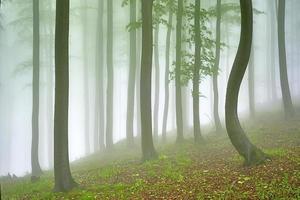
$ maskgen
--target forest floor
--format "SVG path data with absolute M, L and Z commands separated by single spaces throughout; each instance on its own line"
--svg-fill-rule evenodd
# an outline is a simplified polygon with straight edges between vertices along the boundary
M 140 151 L 137 146 L 125 151 L 125 144 L 117 144 L 114 152 L 101 155 L 96 154 L 71 164 L 73 175 L 79 186 L 75 189 L 68 193 L 52 193 L 53 177 L 52 172 L 46 172 L 37 183 L 30 183 L 30 178 L 26 177 L 11 181 L 3 182 L 2 187 L 2 199 L 82 199 L 86 200 L 93 199 L 183 199 L 189 200 L 194 199 L 300 199 L 300 117 L 291 121 L 285 121 L 279 118 L 275 119 L 264 117 L 254 122 L 242 122 L 252 142 L 263 149 L 272 159 L 261 165 L 252 167 L 244 167 L 242 159 L 233 148 L 226 134 L 211 134 L 205 137 L 205 143 L 195 145 L 192 139 L 188 139 L 181 145 L 171 143 L 164 146 L 158 144 L 159 159 L 142 163 L 140 159 Z

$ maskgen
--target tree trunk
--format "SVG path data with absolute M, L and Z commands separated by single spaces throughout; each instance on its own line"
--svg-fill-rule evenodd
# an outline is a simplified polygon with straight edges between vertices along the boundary
M 152 130 L 151 95 L 151 88 L 152 66 L 153 43 L 152 20 L 152 16 L 153 0 L 142 0 L 142 53 L 141 68 L 140 91 L 141 115 L 141 130 L 142 128 L 141 136 L 142 150 L 143 156 L 143 160 L 147 160 L 152 159 L 157 157 L 157 155 L 153 145 Z
M 176 97 L 176 115 L 177 135 L 177 142 L 181 142 L 183 139 L 183 128 L 182 109 L 182 104 L 181 85 L 181 49 L 182 43 L 181 45 L 182 40 L 181 35 L 182 37 L 182 25 L 183 5 L 183 0 L 178 0 L 177 22 L 176 29 L 176 62 L 175 77 Z
M 200 17 L 201 1 L 199 0 L 195 0 L 195 10 L 194 14 L 195 30 L 195 61 L 193 75 L 193 117 L 194 135 L 194 139 L 196 143 L 200 141 L 201 139 L 200 119 L 199 108 L 199 101 L 200 93 L 199 88 L 200 80 L 200 76 L 201 56 L 201 48 Z
M 128 147 L 132 147 L 134 143 L 133 121 L 134 117 L 135 89 L 136 68 L 137 62 L 136 54 L 137 56 L 136 30 L 134 29 L 130 31 L 130 57 L 129 74 L 128 85 L 127 106 L 126 133 L 127 139 L 127 143 Z M 136 22 L 136 0 L 130 0 L 130 23 L 132 23 Z
M 87 22 L 88 24 L 87 13 L 87 1 L 85 0 L 81 2 L 83 2 L 83 15 L 82 19 L 83 27 L 83 50 L 84 48 L 83 55 L 83 67 L 84 73 L 83 71 L 84 89 L 84 124 L 85 128 L 84 131 L 85 151 L 85 155 L 88 155 L 90 152 L 90 137 L 89 139 L 90 133 L 90 111 L 89 113 L 90 107 L 89 88 L 89 72 L 88 55 L 87 34 L 88 32 L 87 27 L 88 29 Z
M 159 102 L 160 84 L 160 77 L 159 54 L 159 25 L 158 23 L 155 27 L 154 44 L 154 58 L 155 64 L 154 62 L 155 68 L 155 92 L 154 111 L 153 121 L 154 125 L 153 128 L 154 136 L 154 140 L 157 141 L 158 139 L 158 120 L 159 106 Z
M 104 77 L 103 72 L 104 62 L 104 49 L 103 28 L 103 19 L 104 5 L 104 1 L 102 0 L 98 0 L 98 18 L 96 39 L 97 43 L 96 45 L 97 50 L 96 59 L 96 86 L 95 99 L 96 97 L 95 104 L 96 105 L 95 112 L 95 124 L 94 143 L 94 147 L 95 151 L 99 150 L 102 151 L 105 149 L 104 138 L 104 91 L 103 87 L 104 81 L 103 82 Z
M 253 119 L 254 119 L 255 115 L 255 90 L 254 73 L 254 55 L 253 46 L 252 46 L 251 50 L 249 63 L 248 70 L 248 90 L 249 96 L 249 108 L 250 118 Z
M 32 94 L 32 137 L 31 156 L 32 178 L 32 180 L 34 180 L 42 174 L 42 171 L 39 162 L 39 74 L 40 70 L 39 69 L 40 57 L 39 52 L 40 54 L 40 44 L 39 21 L 39 1 L 37 0 L 33 0 L 33 67 Z
M 167 32 L 166 41 L 166 57 L 165 76 L 165 97 L 164 110 L 163 117 L 162 134 L 162 138 L 163 142 L 166 142 L 166 133 L 167 123 L 169 108 L 169 79 L 170 55 L 170 50 L 171 38 L 173 19 L 173 13 L 170 9 L 169 14 L 168 24 L 169 24 Z
M 114 85 L 114 80 L 113 59 L 113 1 L 111 0 L 107 0 L 107 14 L 108 12 L 107 21 L 107 95 L 106 116 L 107 114 L 106 121 L 106 148 L 109 150 L 113 148 L 113 100 L 114 100 L 113 96 L 114 90 L 113 91 Z
M 69 191 L 71 189 L 76 186 L 76 184 L 71 175 L 69 163 L 68 136 L 68 118 L 69 96 L 69 27 L 69 0 L 56 0 L 56 17 L 55 40 L 55 103 L 54 126 L 54 168 L 55 184 L 54 191 L 59 192 Z
M 140 136 L 141 134 L 141 118 L 140 99 L 140 81 L 141 63 L 141 45 L 142 38 L 141 29 L 138 29 L 137 32 L 137 62 L 136 81 L 136 112 L 137 120 L 136 118 L 137 126 L 137 135 Z M 137 1 L 138 12 L 137 13 L 137 18 L 140 19 L 141 17 L 141 1 Z
M 220 60 L 221 40 L 221 0 L 217 0 L 217 13 L 216 32 L 216 54 L 214 70 L 213 75 L 213 84 L 214 102 L 213 111 L 214 115 L 214 119 L 215 123 L 216 131 L 219 132 L 222 130 L 222 127 L 219 115 L 219 96 L 218 83 L 218 79 Z
M 295 113 L 291 97 L 287 70 L 286 52 L 285 41 L 285 0 L 280 0 L 278 3 L 278 38 L 279 54 L 280 74 L 280 81 L 281 85 L 282 97 L 284 108 L 285 115 L 286 119 L 290 119 L 290 118 L 294 117 Z
M 272 0 L 272 4 L 270 7 L 270 15 L 269 19 L 270 29 L 270 60 L 271 74 L 270 72 L 271 80 L 271 86 L 272 90 L 271 92 L 272 96 L 272 100 L 274 101 L 277 99 L 276 80 L 276 75 L 275 71 L 276 67 L 275 56 L 275 40 L 276 24 L 274 19 L 276 18 L 276 14 L 275 10 L 276 8 L 276 4 L 275 0 L 274 3 Z
M 239 122 L 237 109 L 238 105 L 238 97 L 241 84 L 243 78 L 248 65 L 251 49 L 252 37 L 253 25 L 252 0 L 240 0 L 241 12 L 241 32 L 240 41 L 236 57 L 233 64 L 228 83 L 226 95 L 225 115 L 226 117 L 226 126 L 228 134 L 233 145 L 241 156 L 245 159 L 245 165 L 252 165 L 259 164 L 265 161 L 266 157 L 264 153 L 250 142 L 241 126 L 240 122 Z

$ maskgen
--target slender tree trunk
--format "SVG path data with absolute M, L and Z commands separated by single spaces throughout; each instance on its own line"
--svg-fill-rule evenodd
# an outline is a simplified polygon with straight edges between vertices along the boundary
M 250 57 L 248 69 L 248 81 L 249 103 L 249 108 L 250 118 L 253 119 L 255 118 L 255 91 L 254 72 L 254 54 L 253 45 L 250 53 Z
M 69 0 L 56 0 L 56 17 L 55 40 L 55 103 L 54 126 L 54 172 L 55 182 L 54 191 L 59 192 L 69 191 L 76 186 L 76 184 L 71 175 L 69 163 L 68 136 L 68 118 L 69 96 L 69 27 Z
M 276 80 L 276 75 L 275 71 L 276 67 L 275 59 L 275 38 L 276 28 L 276 24 L 274 19 L 276 18 L 275 7 L 276 9 L 276 2 L 272 1 L 272 5 L 270 7 L 270 14 L 271 16 L 269 17 L 270 31 L 270 60 L 271 74 L 270 72 L 271 80 L 271 87 L 272 91 L 271 92 L 272 96 L 272 100 L 275 101 L 277 99 Z
M 107 114 L 106 121 L 106 147 L 108 150 L 113 148 L 113 100 L 114 100 L 113 96 L 114 90 L 113 91 L 114 85 L 114 80 L 113 59 L 113 1 L 111 0 L 107 0 L 107 14 L 108 12 L 107 21 L 107 75 L 108 79 L 107 86 L 107 95 L 106 116 Z
M 133 127 L 134 107 L 134 95 L 136 71 L 136 61 L 137 63 L 136 54 L 136 30 L 134 29 L 130 31 L 130 53 L 129 74 L 128 82 L 127 101 L 127 106 L 126 131 L 127 143 L 128 147 L 132 146 L 134 142 Z M 134 23 L 136 20 L 136 0 L 130 0 L 130 23 Z
M 213 84 L 214 102 L 213 111 L 214 115 L 214 119 L 215 123 L 216 131 L 219 132 L 222 130 L 222 127 L 219 115 L 219 98 L 218 79 L 219 70 L 220 60 L 221 40 L 221 0 L 217 0 L 217 13 L 216 32 L 216 54 L 214 70 L 213 77 Z
M 200 76 L 201 54 L 201 44 L 200 15 L 201 1 L 199 0 L 195 0 L 195 10 L 194 14 L 195 30 L 195 62 L 193 74 L 193 115 L 194 135 L 194 139 L 196 143 L 200 141 L 201 139 L 200 119 L 199 108 L 199 101 L 200 93 L 199 88 L 200 80 Z
M 182 43 L 181 45 L 182 39 L 182 25 L 183 5 L 183 0 L 178 0 L 177 20 L 176 31 L 176 67 L 175 72 L 176 102 L 176 114 L 177 134 L 177 142 L 181 142 L 183 139 L 183 128 L 182 109 L 182 104 L 181 85 L 181 49 Z
M 152 159 L 157 157 L 157 155 L 153 145 L 152 130 L 151 95 L 151 88 L 152 66 L 153 43 L 152 20 L 152 16 L 153 0 L 142 0 L 142 52 L 141 69 L 140 92 L 141 114 L 141 129 L 142 127 L 141 137 L 143 160 L 147 160 Z
M 104 63 L 104 54 L 103 23 L 104 1 L 105 0 L 98 0 L 98 18 L 96 39 L 97 43 L 96 45 L 97 50 L 96 59 L 96 89 L 95 96 L 96 98 L 95 103 L 96 107 L 95 112 L 95 124 L 94 143 L 94 147 L 95 151 L 99 150 L 102 151 L 105 149 L 104 138 L 104 86 L 103 88 L 104 80 L 103 82 L 104 77 L 103 73 Z
M 88 29 L 87 31 L 88 26 L 87 25 L 88 21 L 87 16 L 87 1 L 85 0 L 83 2 L 83 15 L 82 19 L 83 27 L 83 50 L 84 48 L 83 55 L 83 67 L 84 71 L 83 75 L 84 85 L 84 123 L 85 129 L 84 133 L 85 149 L 85 153 L 87 156 L 90 152 L 90 137 L 89 139 L 90 133 L 90 111 L 89 113 L 90 107 L 89 88 L 89 73 L 88 54 L 87 35 Z
M 39 1 L 37 0 L 33 0 L 33 76 L 32 85 L 33 83 L 32 90 L 32 136 L 31 157 L 32 177 L 32 181 L 36 180 L 42 173 L 42 171 L 39 162 L 39 74 L 40 70 L 39 69 L 40 57 L 39 52 L 40 54 L 40 48 L 39 21 Z
M 137 32 L 137 63 L 136 82 L 136 112 L 137 120 L 136 118 L 137 124 L 137 135 L 140 136 L 141 134 L 141 118 L 140 99 L 140 83 L 141 65 L 141 45 L 142 38 L 141 29 L 138 29 Z M 141 1 L 137 1 L 138 12 L 137 13 L 137 18 L 140 19 L 141 17 Z
M 135 89 L 136 68 L 137 62 L 136 53 L 137 55 L 136 30 L 134 29 L 130 31 L 130 58 L 128 86 L 127 105 L 126 133 L 127 139 L 127 143 L 128 147 L 132 147 L 134 143 L 133 121 L 134 117 Z M 130 22 L 132 23 L 136 22 L 136 0 L 130 0 Z
M 157 141 L 158 139 L 158 120 L 159 106 L 159 102 L 160 84 L 160 77 L 159 54 L 159 25 L 158 23 L 155 27 L 154 44 L 154 62 L 155 68 L 155 92 L 154 111 L 153 121 L 154 125 L 153 128 L 154 136 L 154 140 Z
M 278 3 L 278 36 L 279 54 L 280 74 L 280 81 L 281 85 L 282 97 L 284 108 L 285 115 L 286 119 L 290 119 L 290 118 L 294 117 L 295 113 L 291 97 L 287 70 L 286 52 L 285 43 L 285 0 L 280 0 Z
M 166 142 L 166 135 L 167 123 L 169 108 L 169 79 L 170 55 L 171 37 L 172 30 L 173 18 L 173 13 L 170 9 L 169 14 L 168 24 L 169 24 L 167 32 L 166 41 L 166 55 L 165 78 L 165 97 L 164 110 L 163 117 L 162 134 L 162 138 L 163 142 Z
M 241 156 L 245 159 L 245 165 L 252 165 L 259 164 L 265 161 L 266 157 L 264 153 L 250 142 L 240 124 L 238 117 L 238 113 L 237 109 L 238 105 L 238 97 L 241 84 L 243 78 L 247 67 L 250 55 L 251 49 L 253 25 L 252 0 L 240 0 L 241 12 L 241 32 L 240 41 L 236 57 L 230 75 L 227 88 L 226 99 L 225 111 L 227 132 L 233 145 Z

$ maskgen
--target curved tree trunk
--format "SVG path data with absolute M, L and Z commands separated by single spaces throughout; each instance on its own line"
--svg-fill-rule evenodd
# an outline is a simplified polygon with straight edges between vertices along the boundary
M 291 97 L 287 70 L 286 52 L 285 41 L 285 0 L 280 0 L 278 3 L 278 38 L 279 54 L 280 74 L 280 81 L 281 85 L 282 97 L 284 108 L 285 115 L 286 119 L 290 119 L 290 118 L 294 117 L 295 113 Z
M 32 136 L 31 157 L 32 177 L 32 181 L 33 181 L 39 177 L 42 173 L 42 171 L 39 162 L 39 75 L 40 69 L 39 71 L 40 55 L 39 57 L 40 50 L 40 46 L 39 39 L 40 41 L 39 28 L 39 0 L 33 0 L 33 68 L 32 95 Z
M 226 126 L 228 134 L 233 145 L 241 156 L 245 159 L 245 165 L 250 165 L 259 164 L 265 161 L 266 157 L 264 153 L 250 142 L 241 126 L 240 122 L 239 122 L 237 109 L 238 105 L 238 97 L 241 84 L 243 78 L 248 65 L 251 49 L 252 38 L 253 24 L 252 0 L 240 0 L 241 12 L 241 32 L 240 41 L 237 54 L 231 71 L 228 83 L 226 95 L 225 115 L 226 117 Z
M 127 105 L 126 133 L 127 139 L 127 143 L 128 147 L 131 147 L 134 143 L 133 122 L 134 117 L 135 89 L 136 68 L 137 62 L 136 55 L 137 51 L 136 34 L 136 30 L 134 29 L 130 31 L 130 58 L 128 86 Z M 130 0 L 130 22 L 133 23 L 136 21 L 136 0 Z
M 147 160 L 152 159 L 157 157 L 156 151 L 155 151 L 153 143 L 152 130 L 152 124 L 151 101 L 151 88 L 152 66 L 153 43 L 152 20 L 152 16 L 153 0 L 142 0 L 142 53 L 141 68 L 140 91 L 141 115 L 141 140 L 142 146 L 143 160 Z
M 219 68 L 220 60 L 221 40 L 221 0 L 217 0 L 217 13 L 216 32 L 216 54 L 214 70 L 213 77 L 213 84 L 214 102 L 213 111 L 214 115 L 214 119 L 215 123 L 216 131 L 219 132 L 222 130 L 222 127 L 219 115 L 219 99 L 218 80 Z
M 68 118 L 69 96 L 69 27 L 69 0 L 56 0 L 56 17 L 55 40 L 55 103 L 54 126 L 54 172 L 55 182 L 54 191 L 61 192 L 68 191 L 77 185 L 76 184 L 71 175 L 69 163 L 68 136 Z
M 107 88 L 106 115 L 107 115 L 106 120 L 106 148 L 109 150 L 113 148 L 113 100 L 114 100 L 113 96 L 114 90 L 113 91 L 114 85 L 114 80 L 113 59 L 113 1 L 111 0 L 107 0 L 107 14 L 108 12 L 107 21 L 107 80 L 108 80 L 107 84 Z
M 201 139 L 200 119 L 199 108 L 199 101 L 200 93 L 199 88 L 200 80 L 200 76 L 201 54 L 201 46 L 200 19 L 200 15 L 201 1 L 199 0 L 195 0 L 195 10 L 194 14 L 195 30 L 195 62 L 193 74 L 193 118 L 194 134 L 194 138 L 195 142 L 199 142 Z
M 104 132 L 104 89 L 103 85 L 104 83 L 103 78 L 104 78 L 103 74 L 104 62 L 103 63 L 104 57 L 104 49 L 103 28 L 103 16 L 104 4 L 104 0 L 98 0 L 98 8 L 97 39 L 96 38 L 97 43 L 96 66 L 96 79 L 95 106 L 95 120 L 94 147 L 95 151 L 99 150 L 102 151 L 105 149 Z
M 162 134 L 162 138 L 163 142 L 166 142 L 166 133 L 167 123 L 169 108 L 169 76 L 170 54 L 171 38 L 173 19 L 173 15 L 172 11 L 169 11 L 169 15 L 168 24 L 169 24 L 167 32 L 166 41 L 166 57 L 165 76 L 165 97 L 164 110 L 163 117 Z
M 155 96 L 154 107 L 153 124 L 154 122 L 153 130 L 154 140 L 157 141 L 158 139 L 158 121 L 159 107 L 159 103 L 160 85 L 160 77 L 159 54 L 159 25 L 158 23 L 155 27 L 154 46 L 154 58 L 155 64 L 154 62 L 155 68 Z
M 183 139 L 183 128 L 182 109 L 182 104 L 181 85 L 181 49 L 182 43 L 181 45 L 182 40 L 181 35 L 182 37 L 182 25 L 183 5 L 183 0 L 178 0 L 177 16 L 176 35 L 176 62 L 175 77 L 176 97 L 176 115 L 177 135 L 177 142 L 181 142 Z

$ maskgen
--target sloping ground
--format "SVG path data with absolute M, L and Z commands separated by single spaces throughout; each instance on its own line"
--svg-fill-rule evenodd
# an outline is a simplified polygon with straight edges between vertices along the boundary
M 39 182 L 32 184 L 28 177 L 12 182 L 5 182 L 2 189 L 2 199 L 132 199 L 250 199 L 300 199 L 300 118 L 288 122 L 278 119 L 259 120 L 255 123 L 244 124 L 251 140 L 271 156 L 272 160 L 262 165 L 249 168 L 242 166 L 242 160 L 233 148 L 226 134 L 206 137 L 204 144 L 194 145 L 192 140 L 187 140 L 183 145 L 168 144 L 165 148 L 159 147 L 159 159 L 143 163 L 139 161 L 140 152 L 138 148 L 132 148 L 126 152 L 122 146 L 112 153 L 104 155 L 94 155 L 72 165 L 74 178 L 79 183 L 80 187 L 66 194 L 58 193 L 52 193 L 53 183 L 53 178 L 50 172 L 44 175 Z

